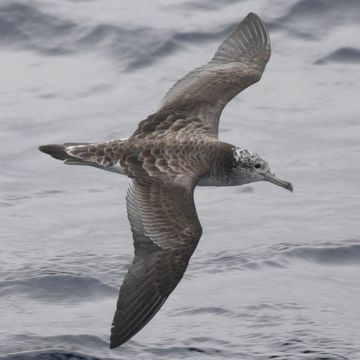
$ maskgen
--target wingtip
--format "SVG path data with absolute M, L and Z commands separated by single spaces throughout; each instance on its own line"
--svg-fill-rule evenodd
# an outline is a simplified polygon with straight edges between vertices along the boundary
M 256 27 L 258 29 L 254 32 L 260 32 L 261 34 L 262 41 L 264 48 L 265 48 L 269 51 L 270 51 L 271 45 L 269 32 L 267 27 L 262 19 L 258 14 L 251 12 L 244 18 L 243 22 L 249 22 L 253 24 L 252 26 Z
M 117 344 L 110 341 L 109 346 L 110 349 L 114 349 L 122 344 Z
M 238 59 L 246 60 L 250 62 L 259 61 L 264 65 L 267 63 L 271 55 L 271 46 L 269 33 L 265 24 L 257 14 L 250 12 L 245 17 L 238 25 L 235 30 L 219 47 L 212 60 L 214 62 L 222 62 L 241 61 Z
M 110 339 L 109 348 L 112 349 L 122 346 L 123 344 L 129 340 L 129 337 L 124 338 L 120 337 L 120 338 L 116 336 L 112 333 L 110 337 Z
M 257 14 L 253 12 L 249 12 L 244 19 L 244 20 L 253 18 L 255 20 L 260 21 L 263 25 L 263 21 L 261 17 Z
M 110 349 L 114 349 L 114 348 L 118 347 L 123 344 L 123 342 L 117 341 L 116 340 L 113 334 L 113 329 L 114 325 L 112 325 L 110 338 L 109 347 Z
M 258 19 L 260 19 L 260 18 L 257 14 L 253 12 L 249 12 L 245 18 L 254 17 Z

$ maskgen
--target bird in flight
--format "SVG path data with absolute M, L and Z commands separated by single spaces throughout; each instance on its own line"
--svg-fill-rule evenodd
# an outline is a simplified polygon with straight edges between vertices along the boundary
M 292 191 L 292 184 L 276 177 L 265 160 L 256 154 L 243 148 L 219 141 L 218 136 L 219 118 L 226 104 L 241 91 L 259 80 L 270 57 L 270 40 L 266 27 L 256 14 L 250 13 L 221 44 L 210 62 L 193 70 L 173 85 L 164 97 L 158 110 L 139 123 L 137 129 L 129 138 L 100 143 L 67 143 L 60 145 L 43 145 L 38 149 L 69 165 L 87 165 L 125 175 L 130 178 L 126 201 L 128 218 L 131 226 L 135 255 L 120 289 L 111 331 L 110 347 L 114 348 L 126 342 L 145 326 L 159 310 L 181 279 L 202 234 L 202 228 L 197 215 L 193 195 L 195 186 L 234 186 L 264 180 Z

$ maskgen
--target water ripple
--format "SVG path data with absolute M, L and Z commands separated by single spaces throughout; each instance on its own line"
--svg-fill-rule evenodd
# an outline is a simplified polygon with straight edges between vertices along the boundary
M 330 63 L 360 63 L 360 50 L 355 48 L 349 47 L 343 47 L 334 51 L 322 58 L 315 61 L 315 64 L 318 65 Z
M 21 353 L 9 355 L 5 357 L 0 357 L 0 360 L 100 360 L 100 358 L 74 352 L 70 352 L 58 350 L 48 350 L 44 351 L 24 352 Z M 104 360 L 104 358 L 101 359 Z
M 299 259 L 310 262 L 314 262 L 319 264 L 334 265 L 339 265 L 356 264 L 360 265 L 360 244 L 353 244 L 351 245 L 325 246 L 300 246 L 287 250 L 283 251 L 279 256 L 279 261 L 283 260 L 290 261 L 294 260 Z
M 242 271 L 251 270 L 259 270 L 268 267 L 284 268 L 292 266 L 298 260 L 325 265 L 360 265 L 360 244 L 356 243 L 347 244 L 342 243 L 336 244 L 320 244 L 309 246 L 305 246 L 298 244 L 283 243 L 261 250 L 257 249 L 237 252 L 221 251 L 216 253 L 212 253 L 200 260 L 196 259 L 191 263 L 191 267 L 196 271 L 205 271 L 211 273 L 215 273 L 223 271 L 238 270 Z
M 86 52 L 98 52 L 107 54 L 121 61 L 125 71 L 132 71 L 149 66 L 155 62 L 181 49 L 183 43 L 200 43 L 222 39 L 235 27 L 235 23 L 227 24 L 219 29 L 209 30 L 205 32 L 184 31 L 170 30 L 166 32 L 147 27 L 139 27 L 127 28 L 116 25 L 106 24 L 83 25 L 72 21 L 51 15 L 39 10 L 35 5 L 26 5 L 17 2 L 0 6 L 0 43 L 5 46 L 20 49 L 34 51 L 42 55 L 53 56 L 60 56 Z M 47 96 L 53 97 L 54 93 Z
M 38 300 L 46 302 L 53 301 L 57 302 L 66 299 L 66 301 L 74 300 L 79 301 L 92 301 L 91 298 L 101 296 L 115 296 L 117 292 L 117 289 L 111 287 L 92 277 L 81 276 L 77 276 L 66 274 L 59 274 L 55 275 L 46 275 L 14 280 L 2 281 L 0 283 L 0 295 L 2 296 L 17 295 L 22 294 Z
M 285 14 L 279 17 L 272 22 L 273 27 L 277 29 L 284 29 L 289 32 L 292 37 L 313 41 L 325 36 L 336 27 L 344 24 L 348 24 L 351 22 L 355 24 L 360 21 L 360 3 L 356 0 L 349 0 L 340 2 L 337 0 L 302 0 L 296 2 L 289 8 Z

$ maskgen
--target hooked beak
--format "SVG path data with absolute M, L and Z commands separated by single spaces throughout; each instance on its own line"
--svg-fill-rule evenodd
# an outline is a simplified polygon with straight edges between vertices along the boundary
M 264 174 L 264 180 L 272 183 L 279 186 L 284 188 L 290 191 L 291 192 L 293 191 L 293 187 L 291 183 L 281 179 L 275 176 L 275 174 L 274 174 L 269 171 Z

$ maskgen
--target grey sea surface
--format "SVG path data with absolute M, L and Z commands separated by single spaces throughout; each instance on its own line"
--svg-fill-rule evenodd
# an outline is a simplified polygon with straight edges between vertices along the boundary
M 356 0 L 208 0 L 134 1 L 48 0 L 0 1 L 0 359 L 22 360 L 49 359 L 236 359 L 244 360 L 293 359 L 331 360 L 360 359 L 360 107 L 359 85 L 360 73 L 360 2 Z M 155 110 L 166 90 L 179 78 L 195 67 L 210 60 L 219 43 L 249 11 L 258 13 L 268 25 L 272 42 L 272 57 L 260 82 L 244 91 L 228 105 L 222 115 L 220 134 L 222 140 L 247 148 L 264 156 L 278 176 L 293 182 L 295 190 L 292 194 L 268 183 L 257 183 L 241 187 L 196 189 L 195 198 L 204 233 L 184 278 L 160 311 L 142 331 L 124 345 L 114 350 L 108 348 L 109 333 L 119 288 L 133 253 L 132 239 L 125 208 L 127 178 L 91 168 L 66 166 L 36 150 L 40 144 L 71 142 L 98 142 L 128 136 L 142 119 Z

